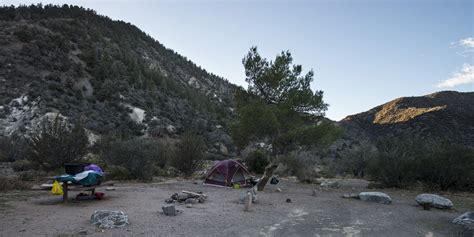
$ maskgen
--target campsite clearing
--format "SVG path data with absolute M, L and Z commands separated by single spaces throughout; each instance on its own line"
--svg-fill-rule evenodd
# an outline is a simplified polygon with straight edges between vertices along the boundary
M 340 180 L 341 187 L 337 189 L 315 189 L 317 185 L 302 184 L 282 179 L 278 186 L 267 185 L 266 191 L 258 193 L 258 203 L 252 206 L 250 212 L 243 212 L 243 205 L 238 203 L 239 196 L 245 189 L 220 188 L 196 184 L 192 181 L 167 180 L 159 183 L 116 183 L 116 191 L 99 190 L 106 193 L 104 200 L 74 201 L 64 204 L 60 196 L 52 196 L 48 191 L 28 191 L 1 193 L 2 207 L 0 211 L 0 236 L 28 236 L 37 235 L 60 236 L 68 235 L 127 236 L 135 235 L 152 236 L 168 236 L 172 235 L 189 236 L 374 236 L 423 236 L 431 234 L 435 236 L 452 236 L 459 231 L 458 226 L 451 223 L 454 218 L 473 208 L 474 194 L 448 193 L 442 194 L 454 201 L 454 210 L 434 210 L 426 211 L 414 201 L 418 192 L 390 189 L 380 190 L 393 197 L 393 203 L 389 205 L 363 202 L 359 200 L 341 198 L 344 193 L 368 191 L 365 187 L 366 182 L 361 180 Z M 202 191 L 208 196 L 207 202 L 188 209 L 184 204 L 176 204 L 176 209 L 183 212 L 175 217 L 161 214 L 161 208 L 170 195 L 181 190 Z M 89 223 L 92 213 L 96 210 L 119 210 L 128 215 L 130 224 L 124 228 L 101 230 Z M 283 192 L 276 192 L 277 186 Z M 290 197 L 291 203 L 285 202 Z

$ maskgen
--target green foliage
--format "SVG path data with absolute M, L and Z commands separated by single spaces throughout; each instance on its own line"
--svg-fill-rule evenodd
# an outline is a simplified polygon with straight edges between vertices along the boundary
M 151 180 L 153 177 L 154 164 L 161 158 L 157 156 L 158 152 L 158 148 L 156 144 L 153 140 L 137 138 L 133 139 L 127 140 L 112 139 L 101 142 L 98 149 L 103 159 L 108 162 L 108 164 L 125 168 L 128 172 L 124 172 L 122 168 L 113 168 L 112 171 L 122 178 L 128 177 L 132 179 L 137 179 L 147 181 Z
M 326 122 L 323 117 L 328 105 L 322 101 L 323 91 L 311 91 L 310 84 L 313 79 L 313 72 L 309 71 L 306 75 L 301 76 L 302 70 L 301 65 L 293 65 L 291 55 L 288 51 L 283 52 L 270 62 L 260 56 L 256 47 L 252 47 L 243 61 L 247 81 L 249 85 L 247 91 L 239 90 L 235 93 L 237 113 L 237 117 L 231 127 L 231 134 L 236 144 L 241 148 L 245 147 L 249 142 L 259 140 L 268 140 L 272 145 L 274 154 L 285 154 L 296 145 L 313 145 L 325 140 L 329 141 L 340 134 L 331 122 Z
M 0 161 L 4 161 L 11 162 L 26 159 L 28 158 L 30 151 L 27 140 L 24 138 L 20 136 L 14 135 L 7 137 L 1 137 L 0 140 Z
M 367 167 L 370 161 L 374 159 L 377 155 L 377 151 L 375 147 L 367 141 L 362 141 L 358 146 L 353 149 L 344 150 L 340 155 L 340 158 L 334 163 L 337 163 L 337 167 L 334 168 L 337 173 L 350 173 L 355 177 L 359 177 L 363 178 L 367 172 Z
M 0 191 L 18 190 L 22 190 L 30 188 L 31 186 L 30 184 L 21 180 L 17 177 L 0 176 Z
M 425 150 L 422 144 L 412 139 L 402 138 L 384 138 L 378 142 L 377 146 L 378 150 L 378 154 L 377 157 L 369 162 L 368 172 L 372 178 L 384 184 L 389 187 L 404 187 L 412 183 L 416 177 L 416 169 L 414 166 L 421 157 Z
M 79 160 L 88 152 L 88 137 L 80 119 L 72 128 L 68 128 L 67 122 L 61 119 L 58 114 L 54 120 L 52 121 L 47 118 L 43 121 L 41 129 L 37 131 L 31 136 L 30 140 L 31 154 L 30 158 L 32 162 L 39 165 L 46 170 L 53 170 L 64 166 L 65 163 Z
M 106 171 L 106 178 L 109 180 L 128 180 L 132 177 L 129 170 L 126 168 L 121 166 L 117 166 L 111 165 Z
M 474 191 L 474 149 L 472 149 L 456 145 L 446 144 L 442 144 L 435 147 L 432 152 L 424 156 L 419 160 L 417 168 L 417 179 L 431 188 L 446 190 L 453 189 L 467 191 Z
M 202 166 L 205 156 L 205 152 L 207 148 L 203 138 L 197 135 L 189 134 L 185 134 L 182 138 L 176 145 L 173 157 L 171 161 L 171 165 L 181 172 L 187 175 L 191 175 Z
M 269 159 L 267 155 L 264 151 L 259 150 L 255 150 L 246 156 L 244 160 L 246 165 L 247 165 L 251 172 L 253 172 L 257 174 L 263 174 L 265 168 L 269 163 Z
M 473 183 L 474 177 L 474 149 L 455 145 L 434 143 L 435 142 L 420 142 L 413 139 L 405 138 L 385 138 L 378 143 L 378 152 L 376 156 L 370 160 L 367 170 L 371 178 L 382 183 L 388 187 L 406 187 L 418 181 L 422 183 L 428 188 L 432 189 L 451 190 L 473 191 L 474 187 Z
M 35 167 L 34 166 L 32 162 L 28 160 L 24 159 L 20 160 L 17 160 L 11 163 L 11 166 L 14 171 L 18 172 L 22 171 L 26 171 L 30 170 Z

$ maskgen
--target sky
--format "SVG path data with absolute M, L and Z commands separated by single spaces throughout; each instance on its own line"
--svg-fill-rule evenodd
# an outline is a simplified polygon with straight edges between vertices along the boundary
M 263 57 L 272 59 L 283 50 L 288 50 L 293 54 L 294 63 L 302 65 L 305 71 L 312 69 L 316 73 L 311 88 L 324 91 L 324 101 L 330 105 L 326 114 L 332 120 L 339 120 L 348 115 L 362 112 L 399 97 L 406 96 L 418 96 L 445 90 L 474 91 L 474 1 L 448 0 L 327 0 L 323 1 L 295 0 L 165 0 L 72 0 L 68 1 L 54 0 L 45 1 L 25 0 L 0 0 L 0 5 L 12 5 L 37 3 L 72 4 L 94 9 L 98 13 L 114 19 L 132 23 L 169 48 L 188 58 L 208 71 L 225 78 L 235 84 L 247 87 L 242 59 L 252 46 L 256 46 Z

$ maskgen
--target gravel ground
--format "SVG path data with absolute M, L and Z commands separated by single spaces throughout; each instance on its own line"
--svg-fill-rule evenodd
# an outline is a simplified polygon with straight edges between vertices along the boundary
M 79 236 L 83 235 L 98 236 L 456 236 L 460 229 L 450 222 L 456 217 L 474 207 L 474 193 L 442 194 L 454 202 L 455 208 L 451 210 L 440 210 L 434 209 L 427 211 L 416 205 L 414 198 L 419 193 L 403 190 L 374 190 L 385 192 L 392 197 L 393 203 L 389 205 L 362 202 L 361 200 L 340 198 L 345 193 L 356 193 L 367 190 L 365 180 L 341 180 L 342 187 L 337 189 L 316 189 L 316 196 L 311 196 L 316 185 L 302 184 L 283 179 L 278 186 L 283 192 L 277 192 L 275 186 L 268 185 L 266 191 L 258 193 L 258 203 L 252 206 L 249 212 L 243 212 L 243 205 L 238 204 L 238 196 L 246 191 L 205 186 L 189 181 L 169 180 L 161 183 L 124 183 L 116 184 L 116 191 L 97 190 L 106 193 L 106 200 L 72 201 L 67 204 L 61 203 L 60 197 L 54 196 L 45 191 L 29 191 L 0 193 L 0 236 Z M 177 204 L 177 209 L 183 212 L 177 216 L 171 217 L 161 214 L 161 207 L 169 196 L 182 190 L 202 191 L 209 196 L 207 202 L 195 205 L 191 208 L 186 208 L 184 204 Z M 129 217 L 130 225 L 120 229 L 102 230 L 88 224 L 94 210 L 123 210 Z M 291 199 L 291 203 L 286 202 L 287 197 Z

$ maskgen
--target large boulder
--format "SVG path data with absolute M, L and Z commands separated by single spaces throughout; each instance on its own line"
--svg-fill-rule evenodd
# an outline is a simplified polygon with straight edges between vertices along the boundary
M 423 206 L 429 205 L 436 208 L 443 209 L 448 209 L 452 207 L 453 207 L 453 203 L 448 199 L 434 194 L 419 194 L 415 199 L 417 203 Z
M 97 226 L 100 228 L 118 228 L 123 227 L 129 224 L 128 219 L 128 215 L 124 214 L 125 213 L 121 211 L 101 210 L 97 210 L 92 214 L 90 223 Z
M 374 202 L 384 204 L 388 204 L 392 203 L 392 200 L 389 195 L 386 194 L 381 192 L 362 192 L 360 193 L 359 194 L 359 199 L 363 201 L 370 202 Z

